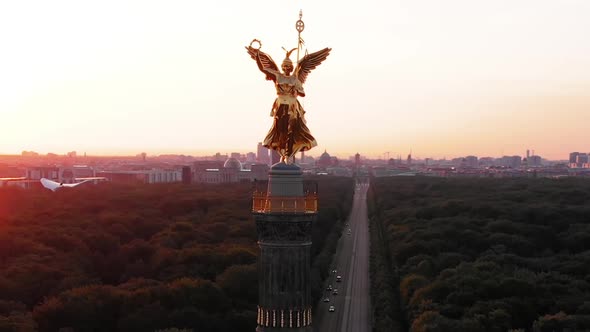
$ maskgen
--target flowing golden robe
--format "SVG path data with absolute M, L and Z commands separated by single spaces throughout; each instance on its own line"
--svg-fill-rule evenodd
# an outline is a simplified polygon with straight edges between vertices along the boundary
M 264 146 L 270 149 L 275 150 L 284 158 L 288 160 L 299 151 L 305 151 L 317 146 L 317 142 L 310 132 L 306 125 L 304 115 L 305 111 L 297 99 L 297 95 L 304 95 L 303 86 L 297 77 L 285 75 L 277 71 L 272 71 L 276 78 L 275 85 L 277 93 L 277 97 L 272 108 L 271 115 L 274 119 L 273 125 L 263 142 Z

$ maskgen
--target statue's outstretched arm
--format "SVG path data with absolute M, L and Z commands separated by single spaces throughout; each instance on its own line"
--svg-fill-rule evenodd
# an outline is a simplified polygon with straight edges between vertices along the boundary
M 260 57 L 260 52 L 258 52 L 256 58 L 256 62 L 260 71 L 266 74 L 267 80 L 272 80 L 276 82 L 276 71 L 274 71 L 271 69 L 266 69 Z
M 276 73 L 278 72 L 278 68 L 272 58 L 267 54 L 263 52 L 258 49 L 256 49 L 251 46 L 246 46 L 246 50 L 253 60 L 255 60 L 260 70 L 266 75 L 266 79 L 269 80 L 276 81 Z

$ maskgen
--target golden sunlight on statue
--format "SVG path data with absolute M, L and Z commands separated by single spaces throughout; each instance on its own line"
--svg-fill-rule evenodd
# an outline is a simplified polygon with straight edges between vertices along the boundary
M 309 73 L 326 59 L 330 52 L 331 48 L 325 48 L 317 52 L 305 55 L 297 64 L 295 70 L 290 56 L 293 51 L 300 49 L 296 48 L 286 52 L 286 56 L 281 65 L 282 74 L 270 56 L 260 50 L 261 44 L 259 40 L 254 39 L 246 48 L 249 54 L 256 62 L 259 68 L 266 76 L 266 80 L 272 80 L 275 84 L 277 95 L 270 114 L 274 119 L 272 126 L 263 142 L 264 147 L 275 150 L 281 155 L 281 162 L 288 163 L 298 151 L 307 151 L 318 144 L 306 125 L 304 109 L 297 99 L 298 96 L 305 97 L 303 86 Z M 301 37 L 299 41 L 299 48 L 302 42 Z M 253 46 L 256 42 L 257 48 Z

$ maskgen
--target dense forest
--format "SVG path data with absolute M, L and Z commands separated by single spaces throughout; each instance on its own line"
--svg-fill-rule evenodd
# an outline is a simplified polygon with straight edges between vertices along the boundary
M 14 187 L 0 188 L 0 332 L 40 332 L 191 331 L 254 331 L 256 324 L 256 307 L 258 298 L 256 260 L 258 252 L 254 222 L 251 215 L 252 184 L 247 183 L 220 185 L 119 185 L 106 183 L 94 186 L 82 186 L 71 189 L 65 188 L 54 193 L 46 190 L 24 190 Z M 321 278 L 326 275 L 334 244 L 329 243 L 338 235 L 349 212 L 353 189 L 352 178 L 318 177 L 320 215 L 313 229 L 314 289 L 321 289 Z
M 542 331 L 590 331 L 590 180 L 576 178 L 560 179 L 487 179 L 401 178 L 374 178 L 369 198 L 372 239 L 379 243 L 372 243 L 371 270 L 376 331 Z

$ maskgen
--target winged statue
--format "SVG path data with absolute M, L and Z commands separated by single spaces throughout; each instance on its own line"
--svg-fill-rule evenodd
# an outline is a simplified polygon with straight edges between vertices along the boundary
M 288 163 L 297 152 L 310 150 L 318 144 L 308 129 L 304 116 L 305 112 L 297 98 L 306 96 L 303 87 L 310 72 L 322 63 L 330 55 L 331 48 L 325 48 L 319 51 L 305 55 L 297 64 L 295 71 L 290 56 L 296 48 L 286 52 L 286 56 L 281 65 L 282 73 L 270 56 L 260 50 L 260 41 L 255 39 L 246 49 L 251 58 L 256 61 L 259 70 L 265 74 L 266 79 L 274 82 L 277 94 L 270 115 L 274 118 L 272 126 L 262 144 L 268 148 L 277 151 L 281 157 L 281 162 Z M 252 46 L 253 42 L 258 42 L 258 49 Z

